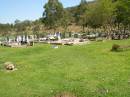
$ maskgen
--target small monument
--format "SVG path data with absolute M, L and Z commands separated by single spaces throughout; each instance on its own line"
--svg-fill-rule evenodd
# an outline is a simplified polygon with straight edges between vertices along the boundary
M 57 49 L 59 48 L 58 45 L 52 45 L 52 48 Z

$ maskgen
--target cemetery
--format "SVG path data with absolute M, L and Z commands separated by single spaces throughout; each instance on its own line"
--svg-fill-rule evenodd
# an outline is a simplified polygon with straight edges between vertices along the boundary
M 36 43 L 52 44 L 59 45 L 73 45 L 88 44 L 92 41 L 101 41 L 99 42 L 107 40 L 107 36 L 108 38 L 107 34 L 103 33 L 97 33 L 99 32 L 95 33 L 88 34 L 86 33 L 87 34 L 83 33 L 84 34 L 80 33 L 72 33 L 72 34 L 70 37 L 68 33 L 65 34 L 68 35 L 63 38 L 62 39 L 62 34 L 61 32 L 57 32 L 53 34 L 47 34 L 46 36 L 37 38 L 36 36 L 32 35 L 21 35 L 14 37 L 12 38 L 14 39 L 10 39 L 8 36 L 8 39 L 2 40 L 0 40 L 0 44 L 3 46 L 12 47 L 22 47 L 33 46 L 35 42 Z M 129 39 L 130 37 L 130 32 L 129 32 L 125 34 L 116 33 L 112 33 L 109 38 L 111 38 L 111 40 L 116 40 Z
M 31 35 L 26 37 L 25 35 L 17 36 L 17 37 L 13 39 L 8 39 L 7 41 L 7 39 L 3 41 L 0 42 L 1 46 L 14 47 L 22 47 L 29 46 L 33 46 L 33 43 L 40 43 L 51 44 L 62 45 L 73 44 L 71 45 L 82 44 L 89 43 L 89 39 L 83 39 L 80 34 L 79 37 L 77 34 L 77 37 L 74 37 L 75 33 L 72 37 L 63 38 L 62 39 L 60 35 L 51 34 L 53 35 L 48 35 L 44 37 L 39 38 L 39 39 L 33 37 L 35 36 Z
M 1 8 L 0 9 L 1 14 L 0 15 L 0 97 L 130 97 L 130 0 L 1 0 L 0 3 Z
M 20 47 L 33 46 L 34 38 L 34 36 L 33 35 L 29 36 L 26 37 L 25 35 L 21 35 L 21 36 L 14 37 L 10 39 L 10 38 L 3 40 L 0 42 L 1 46 L 12 47 Z

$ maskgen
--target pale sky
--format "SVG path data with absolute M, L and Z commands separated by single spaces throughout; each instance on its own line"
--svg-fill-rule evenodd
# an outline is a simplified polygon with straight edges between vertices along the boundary
M 17 19 L 22 21 L 25 20 L 34 20 L 39 18 L 42 17 L 42 14 L 44 10 L 43 7 L 45 3 L 47 3 L 48 0 L 0 0 L 0 23 L 12 23 Z M 65 7 L 69 7 L 74 6 L 79 4 L 81 0 L 60 0 L 58 1 L 62 2 L 63 6 Z M 93 1 L 91 0 L 86 0 L 89 1 Z

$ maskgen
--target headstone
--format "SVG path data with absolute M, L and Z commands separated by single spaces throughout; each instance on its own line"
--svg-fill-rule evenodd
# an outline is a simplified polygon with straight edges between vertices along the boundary
M 34 42 L 32 40 L 30 43 L 30 46 L 34 46 Z
M 56 45 L 52 45 L 52 48 L 56 49 L 60 48 Z

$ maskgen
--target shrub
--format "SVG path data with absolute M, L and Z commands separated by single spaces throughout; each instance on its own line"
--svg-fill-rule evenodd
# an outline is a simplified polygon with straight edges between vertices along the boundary
M 121 46 L 117 44 L 113 44 L 111 51 L 119 51 L 120 47 Z

